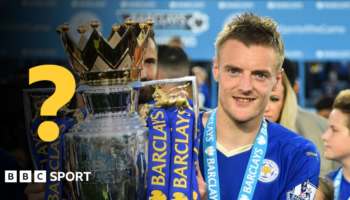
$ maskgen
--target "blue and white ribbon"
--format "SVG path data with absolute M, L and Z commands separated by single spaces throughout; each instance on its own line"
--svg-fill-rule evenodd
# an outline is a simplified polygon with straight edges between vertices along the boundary
M 207 184 L 208 199 L 220 199 L 220 189 L 218 168 L 218 164 L 216 142 L 216 123 L 217 107 L 209 116 L 205 129 L 203 139 L 203 143 L 205 179 Z M 253 145 L 252 150 L 242 184 L 240 190 L 238 197 L 240 199 L 252 199 L 260 173 L 263 162 L 265 156 L 268 143 L 267 125 L 265 119 L 263 118 L 261 127 Z
M 342 172 L 342 167 L 338 172 L 333 182 L 334 190 L 334 200 L 338 200 L 339 198 L 339 196 L 341 185 L 343 173 Z

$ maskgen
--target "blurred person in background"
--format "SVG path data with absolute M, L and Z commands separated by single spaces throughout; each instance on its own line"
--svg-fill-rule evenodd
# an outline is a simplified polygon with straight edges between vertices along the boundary
M 264 117 L 269 120 L 273 122 L 278 123 L 283 126 L 293 131 L 296 131 L 295 124 L 296 119 L 297 115 L 297 108 L 298 106 L 296 96 L 293 90 L 285 73 L 282 76 L 282 83 L 276 91 L 272 91 L 270 95 L 269 101 L 267 105 L 264 113 Z
M 158 80 L 167 79 L 181 78 L 182 77 L 189 76 L 190 68 L 190 62 L 185 52 L 181 48 L 172 46 L 164 45 L 159 45 L 158 71 Z M 164 84 L 162 88 L 164 92 L 168 93 L 170 89 L 179 86 L 186 84 L 184 83 L 170 83 L 168 84 Z M 192 90 L 190 85 L 186 90 L 189 95 L 189 102 L 192 107 L 194 103 L 190 100 L 192 97 Z M 171 91 L 171 93 L 175 93 L 180 91 L 180 89 L 176 89 Z
M 315 196 L 314 200 L 334 200 L 334 188 L 331 181 L 328 179 L 322 176 L 320 176 L 319 179 L 319 184 L 318 188 L 316 192 L 316 196 Z
M 332 67 L 327 70 L 327 80 L 324 86 L 324 91 L 326 95 L 332 96 L 336 96 L 336 94 L 338 94 L 340 90 L 338 86 L 339 82 L 338 74 L 340 71 L 339 66 L 330 66 Z
M 199 66 L 195 66 L 197 67 L 193 67 L 191 71 L 196 76 L 198 87 L 198 93 L 199 107 L 204 107 L 209 108 L 211 107 L 210 96 L 210 91 L 208 86 L 207 83 L 208 74 L 206 70 L 203 68 Z
M 324 143 L 322 140 L 322 136 L 324 132 L 328 129 L 328 123 L 327 119 L 316 114 L 310 112 L 298 106 L 297 111 L 296 124 L 295 122 L 296 133 L 308 139 L 314 143 L 318 149 L 321 157 L 321 168 L 320 175 L 325 175 L 330 172 L 338 168 L 339 168 L 340 164 L 334 161 L 328 160 L 325 157 L 325 152 Z M 294 91 L 297 93 L 299 85 L 296 81 L 297 73 L 297 69 L 296 71 L 297 66 L 291 61 L 287 58 L 285 58 L 282 67 L 284 70 Z
M 144 62 L 143 69 L 141 72 L 141 81 L 146 81 L 157 80 L 157 70 L 158 54 L 158 50 L 154 37 L 154 30 L 150 28 L 149 40 L 148 40 L 146 52 L 144 58 Z M 143 105 L 143 104 L 147 103 L 153 99 L 152 96 L 154 89 L 152 86 L 147 86 L 140 90 L 139 99 L 138 110 L 140 110 Z
M 180 37 L 175 36 L 171 38 L 168 44 L 170 46 L 174 47 L 178 47 L 182 49 L 184 49 L 184 47 L 183 43 L 180 38 Z
M 325 149 L 326 147 L 325 155 L 327 159 L 336 160 L 341 163 L 341 167 L 338 169 L 330 173 L 325 177 L 329 178 L 333 182 L 334 190 L 335 200 L 350 200 L 350 89 L 340 91 L 335 100 L 333 105 L 333 109 L 329 117 L 329 128 L 324 134 L 322 138 L 325 143 Z
M 317 114 L 324 117 L 328 119 L 330 114 L 332 110 L 332 107 L 334 102 L 334 98 L 333 96 L 323 95 L 316 100 L 315 107 L 317 111 Z

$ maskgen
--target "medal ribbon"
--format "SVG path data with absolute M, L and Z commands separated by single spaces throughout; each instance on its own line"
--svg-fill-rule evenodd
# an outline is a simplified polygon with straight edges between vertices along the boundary
M 74 125 L 75 121 L 65 117 L 61 118 L 53 118 L 51 121 L 55 122 L 59 128 L 59 135 L 57 139 L 51 142 L 45 142 L 41 140 L 38 134 L 37 130 L 39 126 L 42 122 L 41 119 L 36 120 L 30 127 L 31 134 L 30 141 L 36 164 L 39 170 L 46 170 L 46 179 L 45 200 L 54 199 L 61 199 L 63 200 L 68 199 L 68 187 L 66 182 L 62 179 L 59 181 L 51 181 L 50 172 L 64 172 L 63 167 L 63 141 L 64 133 L 70 128 Z
M 193 140 L 194 124 L 195 116 L 193 111 L 189 109 L 185 108 L 184 109 L 176 111 L 176 115 L 172 118 L 172 145 L 170 179 L 169 199 L 185 199 L 192 200 L 192 172 L 193 162 L 192 158 L 193 148 Z
M 169 187 L 170 165 L 171 143 L 171 136 L 170 129 L 171 129 L 167 113 L 166 113 L 165 109 L 161 108 L 156 110 L 149 115 L 147 122 L 149 129 L 149 142 L 148 165 L 147 192 L 147 198 L 153 199 L 157 199 L 164 195 L 167 197 L 169 194 Z
M 342 169 L 340 169 L 337 174 L 333 182 L 334 190 L 334 200 L 338 200 L 339 198 L 339 196 L 341 185 L 343 173 L 342 174 Z
M 205 129 L 203 138 L 204 170 L 205 179 L 207 184 L 207 189 L 208 199 L 215 199 L 220 200 L 220 188 L 219 181 L 218 164 L 216 142 L 216 122 L 217 108 L 213 110 L 209 116 Z M 252 150 L 242 184 L 239 192 L 238 198 L 247 199 L 252 199 L 253 197 L 256 186 L 261 169 L 262 164 L 265 156 L 268 143 L 267 125 L 265 119 L 263 118 L 261 127 L 253 145 Z

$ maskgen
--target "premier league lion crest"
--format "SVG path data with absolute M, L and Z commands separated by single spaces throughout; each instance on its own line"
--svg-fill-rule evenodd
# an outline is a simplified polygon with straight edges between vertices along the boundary
M 290 200 L 296 199 L 299 200 L 309 200 L 314 199 L 314 198 L 316 194 L 317 187 L 308 181 L 306 181 L 298 185 L 291 191 L 287 193 L 287 199 Z

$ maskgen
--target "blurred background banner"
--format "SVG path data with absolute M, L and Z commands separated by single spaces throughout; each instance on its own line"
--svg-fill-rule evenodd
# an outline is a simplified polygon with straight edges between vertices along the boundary
M 76 30 L 77 26 L 84 24 L 88 30 L 86 35 L 91 34 L 90 21 L 97 19 L 100 23 L 99 31 L 107 38 L 113 23 L 121 23 L 128 17 L 138 22 L 151 17 L 155 22 L 156 42 L 160 44 L 167 43 L 173 35 L 179 36 L 183 41 L 187 54 L 194 60 L 210 60 L 214 55 L 214 42 L 217 35 L 225 23 L 229 22 L 234 16 L 246 11 L 272 17 L 278 23 L 278 27 L 283 36 L 286 49 L 286 56 L 295 60 L 350 60 L 350 20 L 350 1 L 123 1 L 101 0 L 0 0 L 0 4 L 2 21 L 0 27 L 2 42 L 0 49 L 0 56 L 8 58 L 67 58 L 54 28 L 67 21 L 71 26 L 71 31 L 77 41 L 79 35 Z
M 199 97 L 205 100 L 204 107 L 213 108 L 217 106 L 218 100 L 218 86 L 212 75 L 213 58 L 215 54 L 214 42 L 217 35 L 232 18 L 246 11 L 273 18 L 278 24 L 285 46 L 285 54 L 292 62 L 292 67 L 296 72 L 296 85 L 300 86 L 297 92 L 299 106 L 314 112 L 331 110 L 334 98 L 340 91 L 350 87 L 350 1 L 230 1 L 173 1 L 159 0 L 129 1 L 111 0 L 0 0 L 0 38 L 0 91 L 3 97 L 0 101 L 1 108 L 0 123 L 0 148 L 12 154 L 19 162 L 20 170 L 33 170 L 28 141 L 26 134 L 23 103 L 23 89 L 36 88 L 51 88 L 55 87 L 52 82 L 44 81 L 29 85 L 29 69 L 38 65 L 51 64 L 63 66 L 72 71 L 66 54 L 56 31 L 56 27 L 66 22 L 70 24 L 70 34 L 77 44 L 80 35 L 77 31 L 78 26 L 83 25 L 87 29 L 84 34 L 88 39 L 92 31 L 90 24 L 92 20 L 98 20 L 100 25 L 98 30 L 106 39 L 114 23 L 120 24 L 128 17 L 136 21 L 142 21 L 149 18 L 154 19 L 155 40 L 157 44 L 169 44 L 170 40 L 179 42 L 184 49 L 186 59 L 190 58 L 190 68 L 188 74 L 197 76 L 199 88 Z M 27 199 L 23 192 L 27 184 L 21 183 L 21 199 Z M 77 100 L 74 96 L 70 107 L 77 108 Z M 162 57 L 162 49 L 157 56 Z M 325 131 L 319 130 L 320 135 Z M 158 66 L 158 73 L 162 68 Z
M 200 66 L 206 69 L 209 78 L 208 83 L 211 94 L 217 94 L 217 85 L 211 76 L 212 59 L 215 55 L 214 41 L 220 31 L 233 17 L 246 11 L 273 18 L 278 24 L 278 29 L 282 33 L 285 46 L 285 55 L 298 66 L 298 81 L 301 86 L 298 93 L 299 105 L 303 107 L 313 107 L 316 98 L 328 88 L 332 88 L 335 82 L 339 85 L 332 90 L 336 92 L 348 87 L 350 82 L 349 68 L 350 64 L 350 7 L 350 1 L 197 1 L 140 1 L 90 0 L 0 0 L 1 18 L 0 28 L 2 41 L 0 47 L 0 59 L 3 70 L 0 76 L 0 84 L 8 82 L 8 77 L 16 70 L 26 70 L 31 67 L 42 64 L 56 64 L 70 68 L 67 58 L 55 29 L 59 25 L 68 21 L 71 27 L 70 33 L 73 39 L 78 43 L 79 34 L 76 30 L 79 25 L 84 25 L 87 30 L 84 36 L 89 37 L 92 31 L 90 23 L 93 19 L 100 22 L 99 30 L 107 39 L 113 23 L 122 23 L 127 17 L 139 22 L 151 17 L 154 21 L 155 39 L 157 44 L 167 44 L 171 38 L 175 36 L 180 38 L 183 44 L 185 52 L 192 61 L 192 66 Z M 211 95 L 211 107 L 215 107 L 217 103 L 217 95 Z

